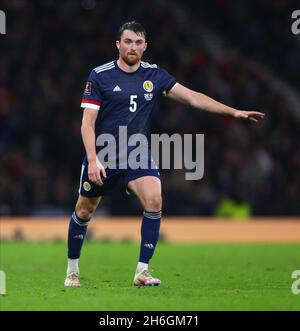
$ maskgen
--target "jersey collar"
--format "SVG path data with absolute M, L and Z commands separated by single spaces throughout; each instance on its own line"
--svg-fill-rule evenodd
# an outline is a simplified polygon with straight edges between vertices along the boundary
M 132 72 L 127 72 L 123 70 L 118 66 L 117 61 L 118 60 L 114 60 L 114 62 L 116 69 L 123 73 L 127 75 L 133 75 L 137 73 L 141 70 L 142 66 L 141 68 L 141 62 L 140 65 L 136 71 Z

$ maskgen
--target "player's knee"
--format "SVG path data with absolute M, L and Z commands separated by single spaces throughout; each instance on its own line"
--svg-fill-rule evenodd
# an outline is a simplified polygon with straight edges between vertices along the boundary
M 75 211 L 78 217 L 84 220 L 90 220 L 94 213 L 95 210 L 96 209 L 91 206 L 87 206 L 79 203 L 79 204 L 76 205 Z
M 161 210 L 162 206 L 162 198 L 160 194 L 156 194 L 158 195 L 152 195 L 146 198 L 145 197 L 144 205 L 144 209 L 150 212 L 156 212 Z

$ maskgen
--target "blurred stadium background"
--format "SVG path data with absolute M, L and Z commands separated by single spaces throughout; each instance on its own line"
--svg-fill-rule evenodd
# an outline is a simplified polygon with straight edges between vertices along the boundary
M 149 46 L 145 60 L 165 68 L 186 86 L 202 92 L 222 102 L 240 109 L 264 111 L 267 117 L 258 124 L 249 123 L 194 110 L 182 105 L 163 100 L 151 119 L 154 133 L 205 133 L 205 175 L 201 181 L 185 181 L 183 171 L 176 170 L 162 171 L 164 216 L 193 217 L 194 230 L 203 216 L 208 222 L 212 217 L 245 220 L 259 217 L 258 223 L 266 217 L 280 219 L 282 226 L 293 234 L 293 242 L 300 236 L 298 218 L 300 214 L 300 158 L 299 149 L 300 93 L 299 61 L 300 55 L 300 35 L 294 35 L 291 30 L 291 14 L 297 7 L 297 1 L 236 1 L 213 0 L 207 1 L 138 1 L 74 0 L 55 1 L 3 0 L 0 5 L 7 15 L 7 34 L 0 36 L 1 55 L 0 62 L 0 214 L 2 218 L 1 238 L 21 238 L 30 224 L 9 217 L 36 217 L 47 222 L 41 217 L 62 217 L 55 222 L 67 222 L 76 202 L 81 164 L 84 154 L 80 131 L 82 113 L 80 99 L 88 74 L 92 68 L 116 58 L 115 37 L 118 28 L 123 22 L 134 19 L 141 22 L 147 30 Z M 104 199 L 96 214 L 98 218 L 107 221 L 113 216 L 139 217 L 141 209 L 136 199 L 126 195 L 121 184 L 111 197 Z M 56 223 L 51 223 L 51 218 L 46 227 L 60 228 Z M 62 231 L 66 237 L 65 225 Z M 45 230 L 40 231 L 41 239 Z M 41 225 L 33 222 L 37 228 Z

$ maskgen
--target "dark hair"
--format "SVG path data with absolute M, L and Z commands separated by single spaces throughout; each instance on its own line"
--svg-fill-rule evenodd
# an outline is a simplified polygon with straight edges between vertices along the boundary
M 119 30 L 117 36 L 117 40 L 120 40 L 122 35 L 125 29 L 126 30 L 130 30 L 134 32 L 138 35 L 143 35 L 146 40 L 146 31 L 144 27 L 138 22 L 134 21 L 130 21 L 132 22 L 127 22 L 122 25 Z

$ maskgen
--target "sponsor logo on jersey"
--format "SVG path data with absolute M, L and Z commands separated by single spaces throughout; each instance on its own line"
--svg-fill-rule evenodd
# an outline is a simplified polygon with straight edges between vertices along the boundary
M 91 95 L 92 88 L 92 84 L 91 82 L 87 82 L 85 87 L 84 94 L 87 95 Z
M 83 184 L 83 187 L 85 191 L 90 191 L 91 189 L 91 187 L 90 182 L 89 184 L 86 180 Z
M 113 90 L 115 92 L 122 91 L 120 87 L 119 87 L 117 84 Z
M 147 101 L 151 101 L 153 97 L 153 93 L 145 93 L 144 96 Z
M 153 83 L 149 80 L 147 80 L 143 83 L 143 87 L 146 92 L 152 92 L 153 90 Z

